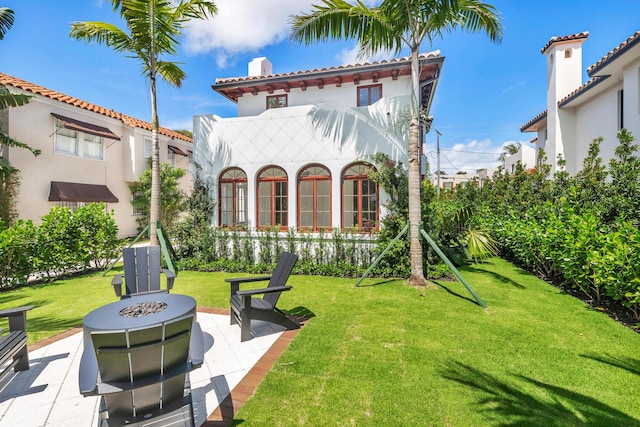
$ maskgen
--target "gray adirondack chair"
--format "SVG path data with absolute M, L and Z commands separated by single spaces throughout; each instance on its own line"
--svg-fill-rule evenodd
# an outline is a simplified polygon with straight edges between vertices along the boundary
M 271 276 L 260 276 L 244 278 L 234 278 L 226 279 L 230 284 L 231 293 L 230 300 L 230 318 L 231 324 L 239 324 L 241 331 L 241 341 L 251 340 L 251 320 L 260 320 L 281 325 L 288 329 L 298 329 L 300 325 L 286 316 L 281 310 L 276 307 L 277 302 L 282 292 L 290 290 L 292 286 L 287 286 L 286 283 L 298 259 L 297 255 L 283 251 Z M 260 281 L 268 281 L 268 287 L 241 291 L 240 284 L 245 283 L 259 282 Z M 259 295 L 263 295 L 260 299 Z
M 145 328 L 113 331 L 93 331 L 89 342 L 85 344 L 79 371 L 79 385 L 81 394 L 85 396 L 101 396 L 100 411 L 100 426 L 127 425 L 144 421 L 146 425 L 196 425 L 189 381 L 189 372 L 202 365 L 204 357 L 204 338 L 199 324 L 193 321 L 193 314 Z
M 127 298 L 133 295 L 152 292 L 168 292 L 172 289 L 175 277 L 175 274 L 169 270 L 161 268 L 160 258 L 161 254 L 159 246 L 151 246 L 147 247 L 132 247 L 123 249 L 124 275 L 124 280 L 125 288 L 123 293 L 122 285 L 123 275 L 116 275 L 111 281 L 117 296 L 122 299 Z M 166 289 L 161 289 L 161 272 L 166 276 Z

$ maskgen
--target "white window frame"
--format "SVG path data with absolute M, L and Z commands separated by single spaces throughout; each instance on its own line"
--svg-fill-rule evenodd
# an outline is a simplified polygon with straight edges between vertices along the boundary
M 99 136 L 89 134 L 65 128 L 57 118 L 54 122 L 55 127 L 54 136 L 54 152 L 58 154 L 62 154 L 97 160 L 104 160 L 104 138 Z M 97 154 L 91 154 L 97 152 Z
M 152 139 L 148 137 L 144 137 L 144 158 L 147 159 L 152 157 L 152 152 L 153 144 Z

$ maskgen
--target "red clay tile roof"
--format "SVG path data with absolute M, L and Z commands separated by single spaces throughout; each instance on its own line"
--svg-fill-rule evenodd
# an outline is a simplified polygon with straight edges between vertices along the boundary
M 23 80 L 0 72 L 0 84 L 13 86 L 13 87 L 55 100 L 71 105 L 112 118 L 122 121 L 126 125 L 132 127 L 136 127 L 152 131 L 152 124 L 132 117 L 79 99 Z M 191 138 L 169 129 L 160 127 L 159 133 L 166 136 L 188 142 L 192 142 Z
M 587 68 L 587 73 L 589 76 L 593 76 L 593 74 L 610 62 L 614 60 L 619 56 L 639 42 L 640 42 L 640 31 L 638 31 L 615 48 L 597 62 L 591 66 Z
M 555 36 L 550 39 L 541 50 L 543 54 L 554 44 L 559 42 L 570 41 L 574 40 L 585 39 L 589 36 L 589 32 L 583 32 L 579 33 L 566 36 Z
M 558 106 L 561 107 L 568 103 L 572 100 L 576 98 L 583 93 L 590 89 L 594 87 L 605 80 L 611 76 L 598 76 L 593 78 L 586 83 L 581 86 L 570 93 L 559 101 L 558 102 Z
M 319 69 L 307 70 L 285 73 L 272 74 L 264 76 L 249 76 L 230 78 L 217 78 L 215 85 L 222 84 L 247 82 L 254 80 L 261 80 L 267 78 L 294 77 L 325 72 L 340 71 L 352 71 L 357 68 L 368 67 L 376 65 L 389 64 L 398 64 L 409 61 L 411 57 L 403 57 L 401 58 L 397 58 L 368 63 L 328 67 Z M 440 56 L 440 50 L 426 53 L 420 55 L 419 59 L 435 58 Z
M 525 132 L 527 128 L 528 128 L 537 123 L 541 121 L 547 117 L 547 110 L 545 110 L 529 121 L 520 127 L 520 132 Z
M 394 59 L 362 64 L 349 65 L 268 75 L 227 78 L 218 78 L 212 88 L 217 92 L 236 103 L 239 97 L 250 93 L 255 95 L 259 92 L 265 92 L 272 93 L 276 90 L 282 90 L 286 92 L 298 88 L 304 91 L 309 87 L 317 87 L 321 89 L 326 85 L 334 85 L 338 87 L 345 83 L 357 83 L 370 80 L 374 83 L 383 78 L 391 78 L 396 79 L 400 76 L 410 75 L 410 57 L 403 57 Z M 438 50 L 419 55 L 421 63 L 420 77 L 421 81 L 438 78 L 443 58 Z

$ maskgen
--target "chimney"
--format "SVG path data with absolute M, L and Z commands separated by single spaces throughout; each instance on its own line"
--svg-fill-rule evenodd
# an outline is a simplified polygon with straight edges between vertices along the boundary
M 272 74 L 272 65 L 270 61 L 265 57 L 261 57 L 255 58 L 248 64 L 248 76 L 253 77 L 264 76 Z

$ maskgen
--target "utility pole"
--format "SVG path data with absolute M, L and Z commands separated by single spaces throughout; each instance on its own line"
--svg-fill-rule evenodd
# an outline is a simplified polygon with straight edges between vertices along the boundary
M 437 134 L 436 138 L 437 154 L 437 172 L 436 170 L 437 176 L 437 195 L 439 198 L 440 192 L 440 177 L 441 173 L 440 168 L 440 151 L 439 138 L 442 134 L 436 129 L 436 134 Z

